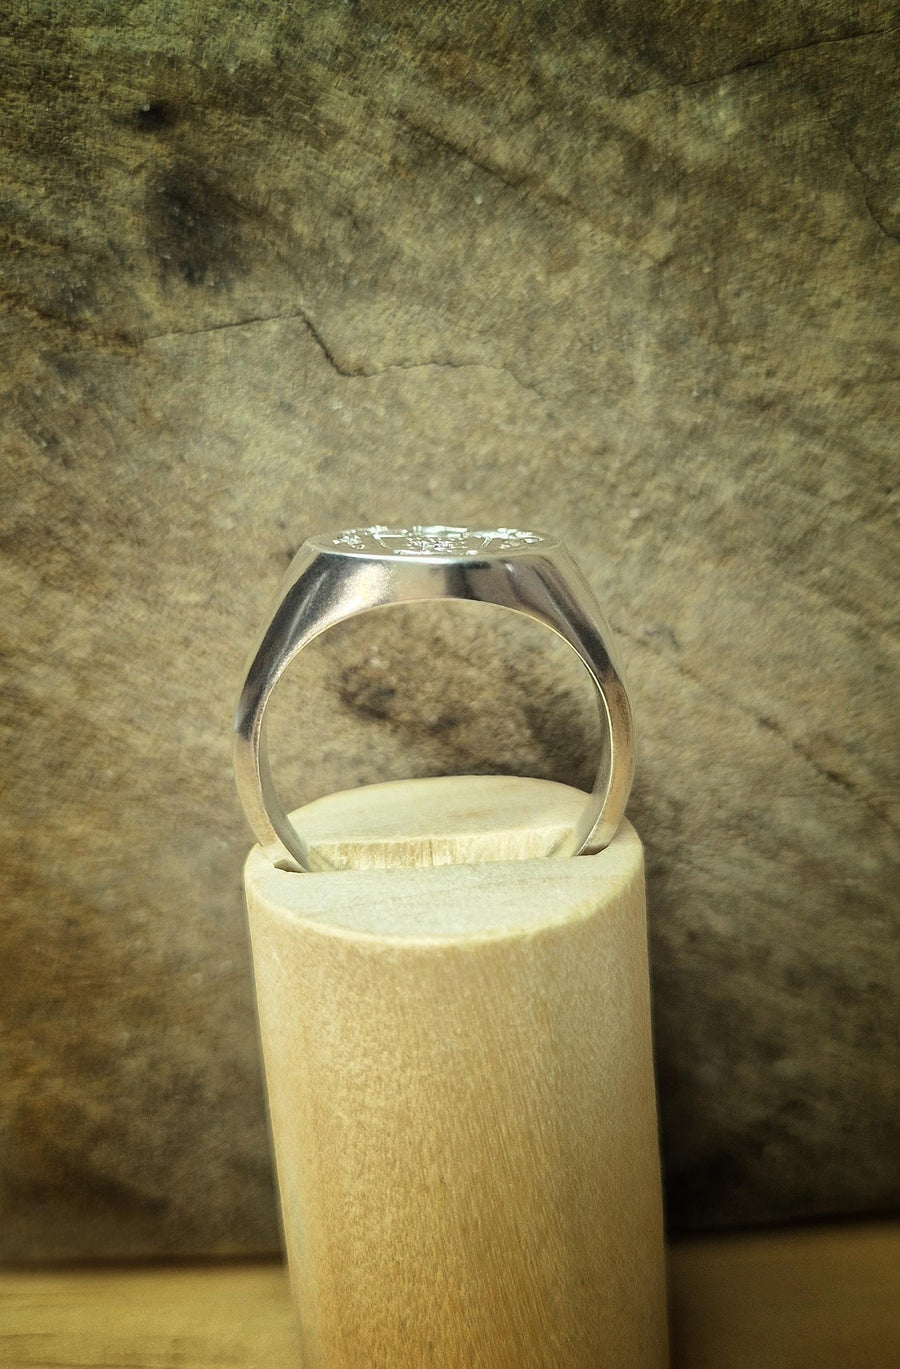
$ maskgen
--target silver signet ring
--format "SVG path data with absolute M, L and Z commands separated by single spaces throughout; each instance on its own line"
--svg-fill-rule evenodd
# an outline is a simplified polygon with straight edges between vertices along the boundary
M 263 848 L 279 844 L 301 871 L 313 869 L 307 844 L 290 821 L 275 791 L 266 753 L 265 720 L 267 702 L 284 669 L 303 648 L 334 625 L 371 610 L 397 604 L 450 599 L 477 601 L 504 607 L 548 626 L 574 649 L 586 667 L 594 684 L 607 743 L 584 813 L 569 838 L 547 854 L 560 857 L 601 851 L 612 840 L 623 814 L 631 786 L 634 762 L 633 720 L 626 690 L 615 662 L 609 626 L 591 588 L 562 544 L 554 537 L 504 528 L 486 531 L 454 527 L 419 527 L 403 530 L 380 526 L 307 539 L 293 560 L 282 585 L 275 613 L 252 658 L 236 711 L 234 726 L 234 770 L 238 793 L 252 829 Z

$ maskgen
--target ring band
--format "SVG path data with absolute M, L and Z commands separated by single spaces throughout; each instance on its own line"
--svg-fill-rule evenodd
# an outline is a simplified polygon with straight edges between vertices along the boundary
M 614 660 L 610 629 L 592 590 L 563 545 L 552 537 L 509 529 L 482 531 L 451 527 L 418 527 L 403 531 L 380 526 L 309 538 L 296 554 L 283 583 L 276 611 L 252 659 L 237 707 L 234 725 L 234 771 L 239 797 L 259 844 L 267 848 L 278 842 L 301 872 L 318 868 L 301 834 L 293 827 L 275 792 L 266 752 L 265 711 L 273 689 L 293 657 L 328 628 L 371 610 L 397 604 L 448 599 L 478 601 L 509 609 L 548 626 L 575 650 L 593 679 L 607 742 L 592 794 L 574 831 L 548 855 L 563 856 L 597 852 L 609 844 L 618 827 L 630 792 L 634 761 L 633 721 L 626 690 Z

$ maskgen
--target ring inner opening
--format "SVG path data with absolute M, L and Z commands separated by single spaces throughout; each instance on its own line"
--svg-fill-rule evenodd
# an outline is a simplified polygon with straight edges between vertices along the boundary
M 488 604 L 446 600 L 378 608 L 330 629 L 297 656 L 275 688 L 267 709 L 268 748 L 274 783 L 287 812 L 325 794 L 390 780 L 465 774 L 517 775 L 557 781 L 590 792 L 608 749 L 594 685 L 575 651 L 550 629 L 508 609 Z

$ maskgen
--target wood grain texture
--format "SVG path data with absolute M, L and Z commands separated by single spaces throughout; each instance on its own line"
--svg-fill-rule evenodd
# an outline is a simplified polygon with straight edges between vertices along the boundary
M 900 1225 L 888 1224 L 739 1234 L 677 1242 L 669 1250 L 674 1369 L 896 1369 L 900 1339 Z M 279 1264 L 0 1273 L 0 1366 L 6 1369 L 125 1369 L 298 1369 L 300 1349 L 286 1273 Z
M 295 815 L 315 856 L 334 869 L 406 868 L 540 858 L 576 825 L 587 803 L 587 794 L 568 785 L 510 775 L 438 776 L 418 781 L 393 781 L 327 795 L 304 806 Z
M 306 1369 L 471 1369 L 660 1369 L 667 1361 L 661 1198 L 651 1044 L 642 847 L 628 823 L 599 856 L 562 860 L 539 858 L 297 874 L 277 870 L 257 847 L 245 871 L 260 1021 L 287 1248 L 299 1310 Z M 505 781 L 464 777 L 439 781 L 419 780 L 382 787 L 369 799 L 390 806 L 388 846 L 432 860 L 433 842 L 405 838 L 406 831 L 438 829 L 452 846 L 454 813 L 464 851 L 477 831 L 485 841 L 493 822 L 508 854 L 513 803 L 499 801 Z M 539 781 L 517 780 L 511 787 L 534 786 L 555 831 L 554 795 L 566 813 L 585 796 Z M 359 794 L 322 800 L 339 829 L 341 806 L 359 806 Z
M 669 1264 L 675 1356 L 673 1369 L 895 1369 L 900 1362 L 900 1226 L 894 1223 L 734 1234 L 683 1241 L 672 1248 Z
M 40 1273 L 20 1271 L 0 1273 L 0 1364 L 5 1369 L 87 1369 L 225 1369 L 297 1369 L 300 1363 L 294 1314 L 283 1269 L 275 1262 L 207 1267 L 104 1269 Z

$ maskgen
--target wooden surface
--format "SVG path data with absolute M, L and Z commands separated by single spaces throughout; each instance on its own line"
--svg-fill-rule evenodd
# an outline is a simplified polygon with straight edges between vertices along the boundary
M 312 859 L 323 869 L 402 868 L 529 859 L 549 855 L 570 835 L 587 805 L 587 794 L 566 784 L 509 775 L 469 775 L 434 777 L 374 784 L 327 794 L 291 814 L 307 842 Z M 278 847 L 267 852 L 277 859 Z
M 539 780 L 468 776 L 413 780 L 330 796 L 316 805 L 319 827 L 302 811 L 295 820 L 316 850 L 321 831 L 360 833 L 369 811 L 368 866 L 305 875 L 276 869 L 257 847 L 245 871 L 262 1042 L 287 1246 L 308 1369 L 603 1369 L 661 1369 L 667 1357 L 662 1209 L 652 1055 L 642 847 L 627 821 L 604 852 L 571 860 L 542 856 L 585 803 L 585 795 Z M 469 862 L 477 840 L 482 862 Z
M 674 1335 L 673 1369 L 895 1369 L 900 1361 L 900 1224 L 726 1236 L 678 1243 L 670 1251 L 670 1289 Z M 8 1369 L 227 1369 L 298 1369 L 300 1360 L 286 1271 L 277 1263 L 213 1267 L 0 1273 L 0 1365 Z
M 777 1231 L 688 1240 L 673 1247 L 670 1260 L 670 1300 L 676 1353 L 672 1369 L 896 1369 L 900 1364 L 900 1223 Z

